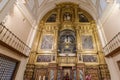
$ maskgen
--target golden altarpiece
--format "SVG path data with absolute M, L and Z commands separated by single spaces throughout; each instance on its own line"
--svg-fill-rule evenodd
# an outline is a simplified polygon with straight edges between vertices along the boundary
M 47 13 L 40 22 L 36 37 L 33 45 L 32 49 L 26 69 L 24 76 L 24 80 L 102 80 L 110 78 L 106 63 L 105 62 L 103 52 L 101 48 L 100 42 L 98 36 L 97 28 L 95 22 L 91 16 L 85 11 L 79 8 L 80 7 L 76 4 L 70 3 L 60 3 L 62 4 L 57 4 L 55 8 Z M 87 78 L 91 78 L 92 79 L 87 79 Z

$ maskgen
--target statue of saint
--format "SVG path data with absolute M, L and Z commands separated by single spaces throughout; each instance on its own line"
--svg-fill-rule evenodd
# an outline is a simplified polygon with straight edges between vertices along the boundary
M 70 21 L 71 20 L 71 16 L 70 13 L 65 13 L 64 16 L 64 21 Z
M 70 80 L 69 77 L 69 76 L 68 72 L 67 72 L 64 78 L 64 80 Z
M 71 38 L 68 36 L 66 36 L 66 38 L 64 40 L 65 43 L 71 43 Z

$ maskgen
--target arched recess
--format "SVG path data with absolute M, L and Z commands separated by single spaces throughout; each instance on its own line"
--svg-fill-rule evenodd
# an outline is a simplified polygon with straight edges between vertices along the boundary
M 65 3 L 67 2 L 70 3 L 68 2 L 78 4 L 79 8 L 80 8 L 88 12 L 94 19 L 95 20 L 97 20 L 97 11 L 95 6 L 93 6 L 91 1 L 85 1 L 71 0 L 67 1 L 69 0 L 60 0 L 58 1 L 49 1 L 47 2 L 46 0 L 45 4 L 46 5 L 44 5 L 39 8 L 38 7 L 38 11 L 37 15 L 38 15 L 37 21 L 39 24 L 39 22 L 43 17 L 43 16 L 56 7 L 56 4 Z
M 85 76 L 91 75 L 93 80 L 100 80 L 104 78 L 109 78 L 109 73 L 107 73 L 101 72 L 107 70 L 105 62 L 103 53 L 99 39 L 97 29 L 95 22 L 93 18 L 89 13 L 84 10 L 80 9 L 78 4 L 77 4 L 69 2 L 65 3 L 61 3 L 56 5 L 56 7 L 44 15 L 44 16 L 41 20 L 39 26 L 39 30 L 36 37 L 35 41 L 33 45 L 33 54 L 32 52 L 28 63 L 31 65 L 31 64 L 35 65 L 34 76 L 33 76 L 35 79 L 47 77 L 48 78 L 51 80 L 61 80 L 65 78 L 66 80 L 66 76 L 67 74 L 72 77 L 68 77 L 71 79 L 76 78 L 74 79 L 80 80 L 80 78 L 85 79 Z M 62 78 L 60 79 L 57 78 Z

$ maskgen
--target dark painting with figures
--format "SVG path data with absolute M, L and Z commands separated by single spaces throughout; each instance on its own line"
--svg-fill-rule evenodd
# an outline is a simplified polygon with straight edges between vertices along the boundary
M 37 58 L 37 62 L 51 62 L 51 55 L 38 55 Z
M 97 57 L 97 55 L 82 55 L 83 59 L 83 62 L 98 62 Z

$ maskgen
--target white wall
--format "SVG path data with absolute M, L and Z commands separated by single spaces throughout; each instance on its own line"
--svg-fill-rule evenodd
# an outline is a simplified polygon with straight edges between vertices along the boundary
M 115 65 L 114 65 L 116 68 L 117 74 L 120 75 L 120 70 L 118 66 L 117 61 L 120 61 L 120 51 L 116 54 L 119 54 L 113 57 L 113 58 Z M 119 77 L 118 75 L 119 79 L 120 80 L 120 76 Z
M 118 52 L 117 55 L 112 56 L 114 57 L 107 57 L 106 60 L 109 70 L 111 76 L 111 80 L 120 80 L 120 76 L 118 75 L 120 75 L 120 71 L 118 67 L 117 61 L 120 61 L 120 52 Z
M 32 43 L 36 30 L 37 29 L 32 28 L 35 26 L 36 28 L 36 24 L 35 23 L 33 24 L 31 23 L 33 22 L 27 19 L 30 17 L 30 19 L 34 21 L 30 16 L 31 15 L 25 16 L 30 12 L 27 13 L 26 10 L 24 14 L 23 11 L 25 10 L 21 11 L 23 9 L 21 8 L 20 10 L 16 2 L 14 1 L 16 0 L 9 0 L 9 2 L 0 13 L 0 21 L 2 21 L 6 23 L 4 24 L 7 28 L 24 42 L 28 45 L 32 45 Z M 25 80 L 23 79 L 24 73 L 28 59 L 29 58 L 23 57 L 25 56 L 18 55 L 18 53 L 13 51 L 9 49 L 7 48 L 9 47 L 5 47 L 0 44 L 0 53 L 9 57 L 17 60 L 21 62 L 20 63 L 17 74 L 16 75 L 15 80 Z M 26 12 L 26 15 L 25 14 Z
M 102 15 L 100 20 L 101 24 L 102 25 L 98 25 L 102 27 L 99 27 L 103 30 L 102 34 L 103 32 L 102 38 L 104 38 L 106 39 L 103 39 L 104 45 L 105 46 L 119 31 L 120 33 L 120 4 L 119 2 L 120 0 L 113 0 L 116 2 L 112 3 L 108 3 L 108 4 L 106 8 L 106 9 Z M 117 55 L 111 56 L 113 57 L 109 56 L 111 57 L 106 57 L 106 61 L 110 72 L 111 78 L 111 80 L 120 80 L 120 76 L 118 75 L 120 75 L 120 71 L 118 67 L 117 62 L 118 61 L 120 60 L 120 52 L 118 52 Z
M 0 4 L 0 23 L 4 18 L 13 7 L 13 5 L 15 2 L 15 0 L 8 0 L 3 6 L 2 2 L 3 3 L 7 0 L 2 0 Z
M 5 24 L 7 28 L 11 31 L 23 41 L 23 42 L 27 42 L 28 37 L 31 29 L 33 27 L 31 25 L 25 17 L 21 12 L 17 6 L 15 4 L 14 7 L 9 13 L 6 17 L 5 20 Z
M 106 20 L 102 25 L 104 30 L 107 41 L 110 41 L 119 31 L 120 33 L 120 4 L 116 3 L 115 4 L 113 7 L 115 8 L 113 8 L 111 13 Z

